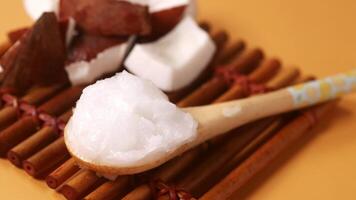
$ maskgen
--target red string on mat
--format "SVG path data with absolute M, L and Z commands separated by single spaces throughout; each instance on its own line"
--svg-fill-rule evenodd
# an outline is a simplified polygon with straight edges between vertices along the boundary
M 37 118 L 41 121 L 43 126 L 46 126 L 53 127 L 58 135 L 59 137 L 63 133 L 66 123 L 58 118 L 43 112 L 38 111 L 37 107 L 26 102 L 21 100 L 15 96 L 8 93 L 8 92 L 12 90 L 6 89 L 0 89 L 0 91 L 1 99 L 5 106 L 12 107 L 16 109 L 18 117 L 27 116 L 32 116 Z
M 155 199 L 159 199 L 159 197 L 166 195 L 168 195 L 170 200 L 196 200 L 196 198 L 192 197 L 193 196 L 186 191 L 182 189 L 177 188 L 173 186 L 169 186 L 162 181 L 160 180 L 155 180 L 150 182 L 150 186 L 153 193 L 153 195 Z
M 311 111 L 304 111 L 303 114 L 309 121 L 311 125 L 310 127 L 312 128 L 313 127 L 318 123 L 318 118 L 315 112 Z
M 222 78 L 229 87 L 236 84 L 240 85 L 244 91 L 247 96 L 265 93 L 270 91 L 272 90 L 263 84 L 256 83 L 253 81 L 247 76 L 237 72 L 234 70 L 230 68 L 225 66 L 220 66 L 222 67 L 218 67 L 215 69 L 215 73 L 216 77 Z
M 237 74 L 235 70 L 232 69 L 227 66 L 220 66 L 215 68 L 215 77 L 221 78 L 228 86 L 230 86 L 234 84 L 234 76 L 231 74 Z
M 44 113 L 40 113 L 38 116 L 41 121 L 43 122 L 43 126 L 53 127 L 58 135 L 62 135 L 64 131 L 66 124 L 65 122 L 56 117 L 54 117 L 48 114 Z
M 37 107 L 34 106 L 30 104 L 23 102 L 25 103 L 20 104 L 20 109 L 23 113 L 23 115 L 30 116 L 38 117 L 38 112 Z
M 5 94 L 14 94 L 15 92 L 15 90 L 10 88 L 0 88 L 0 95 L 3 96 Z
M 11 107 L 15 108 L 18 116 L 20 117 L 21 115 L 20 104 L 24 103 L 20 101 L 16 96 L 9 94 L 3 94 L 2 98 L 2 102 L 3 102 L 5 107 Z
M 14 94 L 14 90 L 10 88 L 0 88 L 0 105 L 1 107 L 4 106 L 5 103 L 3 99 L 3 96 L 9 94 Z

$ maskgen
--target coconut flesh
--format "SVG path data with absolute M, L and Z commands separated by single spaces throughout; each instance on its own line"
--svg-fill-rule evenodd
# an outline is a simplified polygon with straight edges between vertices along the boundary
M 189 16 L 185 16 L 182 20 L 171 32 L 154 42 L 136 45 L 131 52 L 125 62 L 125 65 L 129 71 L 140 77 L 150 80 L 158 87 L 162 90 L 169 92 L 181 89 L 192 83 L 202 72 L 208 65 L 216 50 L 216 46 L 210 37 L 208 33 L 201 29 L 193 18 Z
M 138 166 L 153 162 L 158 158 L 170 153 L 182 145 L 193 141 L 197 136 L 197 123 L 190 114 L 184 112 L 168 101 L 167 96 L 156 87 L 152 82 L 145 80 L 139 78 L 126 72 L 122 72 L 113 77 L 98 82 L 84 89 L 83 93 L 77 104 L 72 117 L 67 125 L 65 132 L 65 141 L 68 148 L 73 155 L 83 161 L 89 163 L 99 166 L 107 166 L 114 168 Z
M 53 12 L 58 13 L 59 4 L 59 0 L 24 0 L 23 3 L 24 3 L 24 7 L 26 11 L 32 19 L 36 20 L 45 12 Z
M 65 68 L 67 72 L 68 76 L 70 80 L 73 85 L 82 85 L 86 84 L 91 83 L 100 77 L 107 73 L 112 72 L 119 70 L 120 64 L 124 58 L 127 47 L 127 43 L 123 43 L 112 47 L 107 49 L 100 53 L 93 59 L 89 61 L 80 61 L 70 64 Z
M 194 1 L 196 0 L 117 0 L 120 1 L 125 1 L 135 4 L 146 6 L 148 7 L 150 13 L 158 12 L 163 10 L 167 10 L 176 7 L 190 5 L 187 7 L 195 7 L 196 2 Z M 194 9 L 189 11 L 194 11 L 188 14 L 195 14 L 195 13 Z

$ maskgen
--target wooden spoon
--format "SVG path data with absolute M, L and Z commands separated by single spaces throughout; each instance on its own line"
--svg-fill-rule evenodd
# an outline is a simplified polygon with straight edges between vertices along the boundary
M 149 170 L 158 166 L 194 147 L 212 138 L 225 133 L 231 130 L 250 122 L 266 117 L 303 108 L 334 99 L 351 92 L 356 91 L 356 70 L 351 72 L 307 83 L 281 90 L 241 100 L 232 101 L 224 103 L 183 109 L 186 112 L 191 114 L 198 123 L 197 137 L 193 142 L 187 143 L 181 146 L 177 147 L 175 151 L 169 152 L 162 157 L 157 157 L 154 162 L 148 162 L 142 165 L 134 165 L 129 167 L 111 166 L 106 166 L 88 162 L 74 156 L 79 164 L 90 169 L 103 174 L 113 174 L 117 175 L 132 174 L 138 173 Z M 70 152 L 70 147 L 68 147 Z

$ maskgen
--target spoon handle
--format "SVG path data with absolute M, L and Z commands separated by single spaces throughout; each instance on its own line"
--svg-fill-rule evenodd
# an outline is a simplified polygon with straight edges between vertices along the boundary
M 307 107 L 334 99 L 346 94 L 356 91 L 356 69 L 350 72 L 329 77 L 319 80 L 313 81 L 266 94 L 253 97 L 242 100 L 238 100 L 214 105 L 188 108 L 187 110 L 199 123 L 199 138 L 198 144 L 213 137 L 233 129 L 250 122 L 266 117 L 282 113 Z

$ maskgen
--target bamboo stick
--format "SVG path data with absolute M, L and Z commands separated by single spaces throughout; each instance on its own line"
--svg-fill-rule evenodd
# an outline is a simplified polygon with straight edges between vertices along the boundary
M 129 191 L 130 187 L 130 182 L 131 180 L 129 176 L 121 176 L 115 181 L 108 181 L 103 184 L 84 198 L 84 200 L 107 200 L 120 199 Z
M 65 138 L 61 137 L 56 140 L 56 141 L 52 143 L 48 146 L 29 158 L 23 161 L 23 167 L 26 172 L 30 175 L 36 178 L 41 178 L 53 169 L 58 166 L 62 163 L 70 158 L 70 155 L 66 148 L 64 144 L 64 139 Z
M 10 41 L 6 40 L 7 41 L 3 41 L 0 45 L 0 57 L 10 48 L 12 44 L 11 45 Z
M 254 83 L 263 83 L 267 81 L 275 75 L 279 70 L 281 66 L 280 62 L 276 59 L 270 59 L 263 62 L 260 67 L 248 76 L 248 79 Z M 236 99 L 241 98 L 245 96 L 249 96 L 250 91 L 246 91 L 246 89 L 240 84 L 236 84 L 231 87 L 231 88 L 213 102 L 216 103 L 225 102 L 227 101 Z
M 50 126 L 45 126 L 42 128 L 26 140 L 16 146 L 9 151 L 7 155 L 8 159 L 16 166 L 20 167 L 22 164 L 23 160 L 24 160 L 28 158 L 48 145 L 61 136 L 56 127 Z M 63 123 L 66 123 L 69 119 L 72 114 L 71 110 L 63 114 L 60 118 L 59 116 L 59 121 Z
M 95 188 L 103 183 L 105 179 L 103 178 L 99 178 L 94 172 L 87 170 L 82 170 L 72 178 L 59 189 L 59 192 L 63 194 L 68 200 L 77 200 L 82 198 Z
M 218 184 L 216 185 L 208 192 L 201 198 L 202 200 L 219 199 L 228 199 L 234 191 L 236 191 L 242 186 L 256 174 L 264 168 L 274 159 L 285 149 L 295 141 L 301 137 L 305 134 L 315 125 L 315 121 L 310 119 L 310 117 L 305 114 L 302 114 L 282 129 L 272 138 L 251 155 L 251 156 L 235 169 Z M 336 102 L 331 102 L 307 110 L 318 121 L 334 108 Z
M 29 116 L 24 117 L 15 123 L 11 126 L 0 133 L 0 156 L 5 156 L 7 152 L 17 144 L 29 136 L 34 132 L 35 132 L 40 124 L 39 120 L 35 117 Z
M 76 164 L 74 158 L 71 158 L 68 160 L 62 165 L 54 171 L 48 176 L 47 175 L 46 182 L 47 184 L 50 188 L 55 189 L 57 188 L 67 180 L 80 170 L 80 169 Z
M 225 65 L 231 62 L 232 59 L 236 57 L 236 55 L 240 54 L 241 53 L 244 48 L 245 50 L 246 45 L 242 40 L 238 40 L 236 41 L 225 48 L 218 57 L 217 59 L 217 63 L 220 65 Z
M 227 83 L 222 79 L 218 77 L 214 77 L 201 86 L 190 95 L 177 104 L 181 107 L 195 106 L 200 105 L 207 104 L 214 100 L 218 96 L 228 89 Z M 242 73 L 246 73 L 253 70 L 256 67 L 263 57 L 262 51 L 258 49 L 255 49 L 245 52 L 230 64 L 227 66 L 235 71 Z

